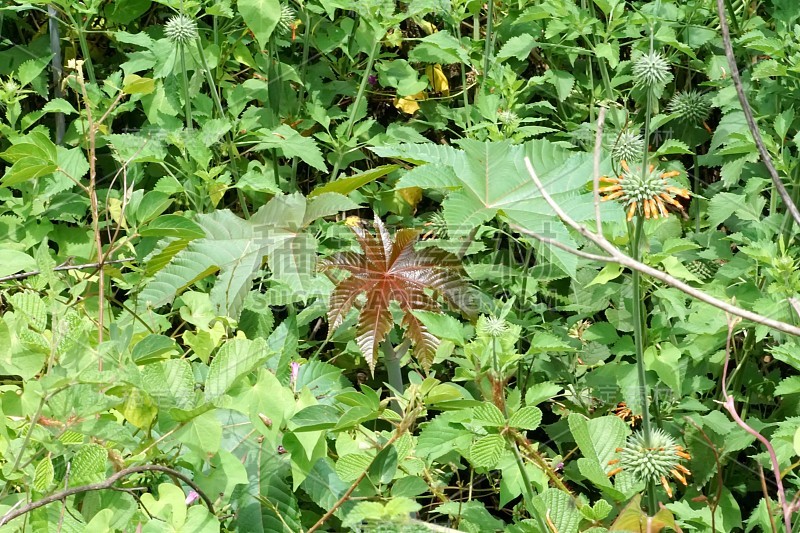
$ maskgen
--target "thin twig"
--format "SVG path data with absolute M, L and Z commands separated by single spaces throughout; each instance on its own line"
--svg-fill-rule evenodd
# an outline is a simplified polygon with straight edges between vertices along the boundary
M 622 252 L 601 235 L 596 234 L 583 225 L 578 223 L 567 214 L 553 199 L 545 189 L 535 172 L 531 164 L 530 159 L 526 157 L 525 163 L 531 178 L 546 201 L 563 222 L 591 241 L 604 251 L 617 263 L 633 270 L 637 270 L 685 293 L 690 296 L 731 314 L 791 335 L 800 336 L 800 327 L 776 320 L 736 306 L 707 294 L 664 272 L 636 260 Z
M 765 145 L 753 115 L 752 109 L 745 94 L 732 46 L 729 28 L 725 11 L 724 0 L 717 0 L 717 10 L 720 21 L 725 52 L 738 98 L 744 114 L 746 121 L 762 160 L 769 173 L 775 188 L 798 227 L 800 227 L 800 212 L 791 197 L 776 170 L 771 157 Z
M 378 455 L 377 453 L 369 464 L 350 486 L 325 514 L 320 517 L 320 519 L 305 533 L 313 533 L 325 524 L 333 515 L 350 497 L 366 476 Z M 418 408 L 415 408 L 407 413 L 403 418 L 403 420 L 397 428 L 394 433 L 378 451 L 378 454 L 393 444 L 398 439 L 403 436 L 408 428 L 412 425 L 417 418 Z
M 115 264 L 134 261 L 137 259 L 133 257 L 124 258 L 113 260 L 106 260 L 101 263 L 98 262 L 75 265 L 66 264 L 55 267 L 52 271 L 63 271 L 89 269 L 94 268 L 98 268 L 104 265 Z M 13 280 L 23 279 L 41 274 L 41 270 L 34 270 L 0 277 L 0 283 Z
M 776 484 L 779 505 L 781 506 L 786 533 L 792 531 L 791 523 L 792 505 L 787 501 L 780 468 L 780 464 L 773 446 L 769 440 L 743 420 L 736 409 L 733 395 L 728 393 L 727 382 L 727 368 L 730 360 L 733 331 L 736 321 L 728 314 L 728 330 L 725 354 L 722 386 L 724 401 L 719 402 L 728 412 L 736 424 L 763 444 L 769 455 Z
M 102 482 L 69 488 L 58 492 L 14 510 L 10 511 L 0 519 L 0 527 L 16 518 L 34 510 L 54 502 L 59 501 L 76 494 L 92 491 L 111 489 L 116 482 L 130 474 L 153 471 L 162 472 L 182 480 L 198 494 L 213 515 L 214 511 L 213 504 L 208 497 L 192 479 L 173 469 L 162 465 L 142 465 L 127 468 L 119 471 Z

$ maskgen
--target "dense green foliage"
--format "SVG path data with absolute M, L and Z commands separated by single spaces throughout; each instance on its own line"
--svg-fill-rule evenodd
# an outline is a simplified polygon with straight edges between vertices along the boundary
M 437 531 L 569 533 L 615 531 L 786 531 L 800 496 L 800 283 L 798 225 L 791 208 L 800 201 L 800 13 L 795 0 L 518 0 L 410 0 L 307 0 L 8 0 L 0 8 L 0 529 L 12 531 L 162 532 Z M 728 59 L 722 33 L 730 26 L 732 44 Z M 747 125 L 751 105 L 757 125 Z

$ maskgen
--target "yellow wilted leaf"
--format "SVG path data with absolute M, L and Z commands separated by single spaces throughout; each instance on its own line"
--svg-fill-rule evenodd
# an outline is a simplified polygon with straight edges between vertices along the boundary
M 120 225 L 123 229 L 128 229 L 126 221 L 122 212 L 122 203 L 120 199 L 114 198 L 109 198 L 107 201 L 108 211 L 113 221 Z
M 441 65 L 436 64 L 426 66 L 426 73 L 433 88 L 434 92 L 442 94 L 444 96 L 449 96 L 450 93 L 449 88 L 449 83 L 447 78 L 443 73 Z
M 427 98 L 424 92 L 420 92 L 413 95 L 411 95 L 398 99 L 397 96 L 394 100 L 394 104 L 396 108 L 405 113 L 410 115 L 419 110 L 418 100 L 423 100 Z
M 416 209 L 417 204 L 419 203 L 422 198 L 422 189 L 419 187 L 409 187 L 396 190 L 396 194 L 413 209 Z

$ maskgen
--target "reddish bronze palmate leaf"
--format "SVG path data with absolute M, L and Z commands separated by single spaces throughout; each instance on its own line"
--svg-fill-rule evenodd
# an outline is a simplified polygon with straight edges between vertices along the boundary
M 396 232 L 393 240 L 382 221 L 376 216 L 373 224 L 374 234 L 359 225 L 351 226 L 361 247 L 363 253 L 346 252 L 337 254 L 321 263 L 320 268 L 325 272 L 336 269 L 346 271 L 350 275 L 340 280 L 332 278 L 336 285 L 330 296 L 328 317 L 331 330 L 339 326 L 348 312 L 355 305 L 359 294 L 366 294 L 366 302 L 361 306 L 357 328 L 357 344 L 374 372 L 380 344 L 387 336 L 393 325 L 390 302 L 396 301 L 404 313 L 401 324 L 413 346 L 413 354 L 425 368 L 430 367 L 439 341 L 412 312 L 417 310 L 440 311 L 439 296 L 452 306 L 470 314 L 467 302 L 468 287 L 462 276 L 463 270 L 458 257 L 439 249 L 429 248 L 418 250 L 413 249 L 420 233 L 412 229 L 402 229 Z

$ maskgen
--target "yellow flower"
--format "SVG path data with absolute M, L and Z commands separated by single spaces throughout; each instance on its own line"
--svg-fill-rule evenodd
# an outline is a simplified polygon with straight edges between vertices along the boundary
M 631 170 L 626 161 L 622 159 L 621 164 L 624 172 L 617 177 L 603 176 L 600 181 L 611 184 L 600 188 L 599 192 L 604 195 L 603 201 L 616 200 L 623 204 L 627 211 L 627 221 L 631 220 L 635 214 L 644 215 L 645 219 L 664 217 L 668 216 L 666 204 L 672 205 L 683 211 L 683 206 L 676 200 L 675 195 L 689 200 L 691 194 L 687 189 L 671 185 L 670 179 L 679 175 L 679 171 L 659 172 L 654 165 L 650 165 L 647 173 L 643 176 L 638 172 Z

